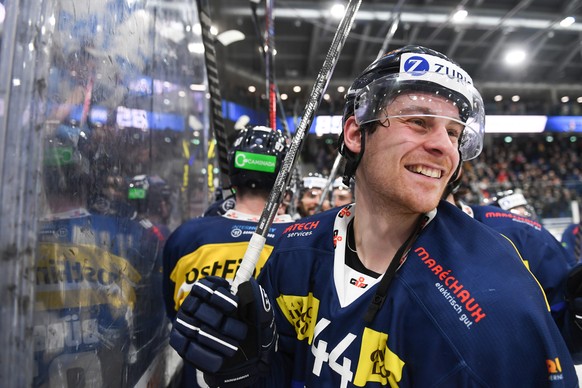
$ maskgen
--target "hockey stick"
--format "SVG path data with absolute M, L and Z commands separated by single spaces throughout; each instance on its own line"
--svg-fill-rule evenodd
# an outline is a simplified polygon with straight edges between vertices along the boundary
M 292 138 L 288 127 L 287 120 L 281 98 L 274 76 L 274 70 L 269 72 L 265 70 L 267 77 L 267 90 L 271 93 L 271 87 L 274 85 L 275 97 L 269 94 L 269 117 L 271 128 L 275 128 L 276 124 L 276 113 L 277 109 L 271 106 L 273 98 L 276 98 L 277 107 L 280 114 L 280 118 L 284 133 L 288 138 Z M 253 23 L 255 27 L 255 31 L 259 45 L 259 50 L 263 58 L 263 63 L 265 69 L 269 66 L 274 66 L 274 59 L 270 60 L 271 64 L 267 65 L 267 56 L 265 50 L 266 41 L 263 38 L 263 34 L 261 31 L 258 20 L 257 11 L 258 0 L 250 0 Z M 272 57 L 274 53 L 274 43 L 272 44 L 273 48 L 268 50 Z M 271 116 L 271 112 L 275 113 L 274 117 Z M 269 78 L 271 78 L 270 85 L 269 82 Z M 274 42 L 274 38 L 270 39 Z
M 266 87 L 268 95 L 269 117 L 269 125 L 273 130 L 277 130 L 276 115 L 276 103 L 277 99 L 276 86 L 274 78 L 274 52 L 275 48 L 274 39 L 274 33 L 273 10 L 274 0 L 265 0 L 265 37 L 264 39 L 265 61 Z
M 320 211 L 323 205 L 332 185 L 342 160 L 342 155 L 338 152 L 328 178 L 327 184 L 325 186 L 321 195 L 320 200 L 316 209 L 316 213 Z
M 251 278 L 266 241 L 266 236 L 276 214 L 290 175 L 300 152 L 304 137 L 312 122 L 316 111 L 320 104 L 324 92 L 329 82 L 353 23 L 357 11 L 362 0 L 350 0 L 345 12 L 332 41 L 331 45 L 306 104 L 301 120 L 282 165 L 260 218 L 256 229 L 252 236 L 232 285 L 232 292 L 236 293 L 239 285 Z
M 400 18 L 400 9 L 404 1 L 405 0 L 400 0 L 395 7 L 397 14 L 392 23 L 389 29 L 387 34 L 384 39 L 381 47 L 376 59 L 379 59 L 386 51 L 398 27 L 399 22 Z M 340 162 L 342 155 L 338 152 L 328 179 L 328 181 L 323 192 L 321 196 L 320 201 L 316 209 L 316 213 L 320 211 L 323 204 L 331 186 L 335 178 Z
M 215 46 L 215 39 L 213 35 L 210 31 L 211 27 L 211 22 L 209 0 L 197 0 L 197 4 L 199 19 L 202 28 L 202 40 L 204 48 L 206 69 L 210 98 L 210 102 L 212 121 L 212 127 L 216 143 L 218 164 L 220 173 L 220 187 L 225 188 L 230 187 L 230 183 L 228 161 L 228 144 L 225 130 L 224 119 L 222 113 L 222 101 L 219 82 L 219 74 L 217 66 Z

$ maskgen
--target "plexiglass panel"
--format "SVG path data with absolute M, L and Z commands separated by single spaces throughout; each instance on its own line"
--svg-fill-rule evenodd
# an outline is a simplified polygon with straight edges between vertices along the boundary
M 37 227 L 37 246 L 34 266 L 35 296 L 32 328 L 34 368 L 32 385 L 36 387 L 103 387 L 162 386 L 164 382 L 164 348 L 167 343 L 168 324 L 161 295 L 162 271 L 161 255 L 165 240 L 174 228 L 187 219 L 201 214 L 208 201 L 208 169 L 207 93 L 202 46 L 196 8 L 194 1 L 84 0 L 49 1 L 42 15 L 45 41 L 36 68 L 36 79 L 44 80 L 43 93 L 34 94 L 32 105 L 44 107 L 35 112 L 41 135 L 39 217 Z

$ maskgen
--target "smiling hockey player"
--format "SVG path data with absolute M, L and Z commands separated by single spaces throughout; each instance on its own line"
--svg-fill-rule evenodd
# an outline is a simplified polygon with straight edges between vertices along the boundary
M 482 99 L 468 74 L 444 55 L 425 47 L 407 46 L 376 59 L 353 83 L 347 95 L 340 149 L 346 159 L 345 184 L 355 175 L 357 204 L 299 220 L 304 233 L 284 232 L 259 278 L 260 287 L 254 280 L 242 284 L 233 296 L 217 278 L 198 283 L 180 311 L 181 322 L 175 322 L 170 343 L 187 360 L 206 372 L 205 377 L 211 386 L 245 386 L 258 381 L 262 386 L 321 387 L 540 387 L 577 386 L 576 373 L 568 351 L 552 319 L 542 290 L 525 266 L 513 245 L 499 234 L 463 214 L 461 210 L 441 200 L 446 184 L 457 176 L 461 161 L 476 157 L 482 149 L 485 116 Z

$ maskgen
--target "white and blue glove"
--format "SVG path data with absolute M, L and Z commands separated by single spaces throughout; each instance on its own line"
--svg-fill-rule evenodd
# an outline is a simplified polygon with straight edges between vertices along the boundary
M 272 306 L 262 287 L 253 279 L 240 285 L 236 296 L 229 292 L 229 282 L 222 278 L 211 276 L 196 282 L 182 304 L 174 322 L 170 338 L 170 344 L 184 360 L 203 372 L 206 381 L 210 387 L 245 387 L 252 384 L 268 372 L 270 360 L 276 349 L 277 337 Z

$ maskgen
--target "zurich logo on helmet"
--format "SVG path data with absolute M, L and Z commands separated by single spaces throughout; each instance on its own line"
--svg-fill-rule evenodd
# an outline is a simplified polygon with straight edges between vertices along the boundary
M 424 58 L 419 56 L 412 56 L 405 61 L 404 68 L 405 72 L 410 73 L 417 73 L 421 74 L 430 70 L 430 65 L 428 61 Z

